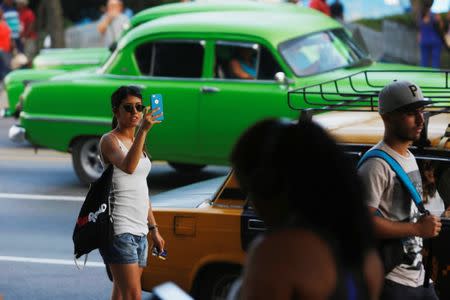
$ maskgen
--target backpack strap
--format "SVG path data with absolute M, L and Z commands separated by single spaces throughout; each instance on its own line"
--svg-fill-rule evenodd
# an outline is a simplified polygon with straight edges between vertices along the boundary
M 357 167 L 358 168 L 367 160 L 371 158 L 380 158 L 384 160 L 391 168 L 396 174 L 402 183 L 409 193 L 413 201 L 418 209 L 420 213 L 424 214 L 428 213 L 424 206 L 423 201 L 422 203 L 422 198 L 413 184 L 409 177 L 401 166 L 394 158 L 384 151 L 379 149 L 373 149 L 366 152 L 359 161 Z

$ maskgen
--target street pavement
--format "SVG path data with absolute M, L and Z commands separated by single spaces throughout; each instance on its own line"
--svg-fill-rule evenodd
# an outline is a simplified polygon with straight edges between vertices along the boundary
M 8 140 L 7 133 L 10 126 L 16 122 L 14 119 L 0 119 L 0 298 L 9 299 L 109 299 L 112 285 L 108 279 L 100 256 L 96 250 L 89 255 L 88 263 L 83 270 L 78 270 L 73 261 L 73 244 L 71 238 L 74 224 L 88 187 L 80 183 L 73 170 L 70 155 L 47 149 L 35 149 L 27 143 L 17 145 Z M 226 174 L 230 168 L 212 166 L 197 174 L 181 174 L 174 171 L 164 162 L 155 162 L 148 180 L 151 196 L 177 187 Z M 0 95 L 0 108 L 5 106 L 5 97 Z M 143 299 L 149 299 L 151 294 L 143 291 Z

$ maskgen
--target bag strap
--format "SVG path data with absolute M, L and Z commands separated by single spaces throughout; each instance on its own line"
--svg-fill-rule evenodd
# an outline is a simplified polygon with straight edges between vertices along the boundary
M 426 214 L 429 212 L 425 208 L 420 195 L 415 187 L 409 177 L 401 166 L 394 158 L 384 151 L 380 149 L 373 149 L 366 152 L 359 161 L 357 167 L 358 168 L 367 160 L 371 158 L 380 158 L 386 161 L 391 168 L 396 174 L 402 183 L 409 193 L 413 201 L 421 214 Z
M 80 267 L 80 264 L 79 266 L 77 259 L 75 254 L 74 256 L 74 261 L 76 266 L 78 270 L 83 270 L 85 267 L 87 262 L 88 256 L 88 254 L 86 254 L 84 259 L 84 263 L 82 267 Z

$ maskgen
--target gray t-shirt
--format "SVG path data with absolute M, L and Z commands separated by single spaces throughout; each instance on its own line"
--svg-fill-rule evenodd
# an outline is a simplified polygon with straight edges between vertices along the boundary
M 371 158 L 364 163 L 359 169 L 359 173 L 368 190 L 368 205 L 377 209 L 382 216 L 390 220 L 395 221 L 416 222 L 420 215 L 408 192 L 403 186 L 396 174 L 384 160 L 379 158 Z M 424 271 L 421 252 L 423 244 L 422 238 L 416 237 L 403 238 L 403 243 L 405 255 L 402 264 L 393 269 L 385 278 L 403 285 L 415 287 L 422 285 L 424 278 Z M 422 183 L 420 173 L 414 156 L 409 151 L 406 157 L 399 154 L 382 141 L 372 148 L 383 150 L 395 159 L 402 167 L 409 177 L 419 193 L 422 194 Z
M 103 36 L 103 43 L 105 47 L 109 47 L 112 43 L 119 39 L 123 30 L 125 26 L 125 25 L 129 23 L 129 19 L 126 15 L 122 14 L 120 14 L 114 18 L 108 26 L 106 31 Z M 105 14 L 104 16 L 102 16 L 99 22 L 101 22 L 106 18 Z

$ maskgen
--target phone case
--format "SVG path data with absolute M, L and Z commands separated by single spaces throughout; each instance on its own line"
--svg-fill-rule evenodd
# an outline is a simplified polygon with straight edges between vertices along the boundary
M 167 251 L 165 248 L 160 254 L 157 248 L 155 247 L 153 247 L 152 250 L 152 255 L 159 258 L 159 259 L 166 260 L 167 258 Z
M 160 108 L 158 112 L 154 113 L 156 114 L 160 114 L 163 113 L 163 99 L 161 94 L 154 94 L 152 95 L 151 96 L 151 106 L 153 110 L 157 108 Z M 162 121 L 164 120 L 164 115 L 163 115 L 159 117 L 155 120 Z

